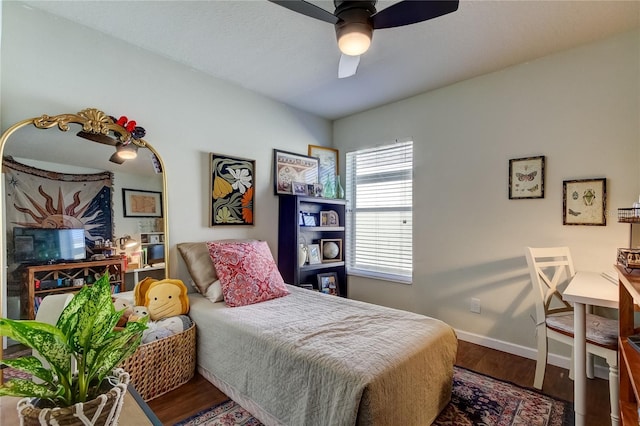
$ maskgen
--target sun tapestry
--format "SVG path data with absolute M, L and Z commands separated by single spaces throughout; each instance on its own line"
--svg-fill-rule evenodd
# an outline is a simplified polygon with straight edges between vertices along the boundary
M 211 187 L 210 226 L 221 225 L 254 225 L 254 191 L 255 161 L 251 160 L 219 155 L 211 153 L 210 157 L 211 173 Z
M 110 171 L 91 174 L 74 174 L 54 172 L 32 167 L 18 162 L 5 156 L 3 163 L 5 174 L 6 196 L 6 213 L 7 231 L 12 233 L 13 227 L 44 228 L 84 228 L 86 245 L 89 250 L 94 247 L 96 241 L 100 239 L 105 241 L 113 238 L 112 188 L 113 175 Z M 11 244 L 12 238 L 7 240 Z

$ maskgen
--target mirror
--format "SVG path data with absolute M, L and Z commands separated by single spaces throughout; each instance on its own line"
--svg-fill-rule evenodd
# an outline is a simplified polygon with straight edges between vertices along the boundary
M 47 264 L 52 269 L 68 264 L 81 267 L 86 262 L 127 260 L 121 265 L 124 290 L 129 291 L 143 277 L 163 278 L 169 276 L 168 263 L 163 262 L 168 256 L 166 192 L 166 177 L 162 160 L 154 148 L 144 140 L 144 129 L 123 117 L 116 119 L 95 108 L 89 108 L 77 113 L 30 118 L 17 123 L 5 131 L 0 139 L 0 155 L 3 159 L 2 174 L 4 182 L 0 191 L 0 208 L 2 219 L 0 269 L 2 276 L 0 290 L 0 317 L 29 318 L 37 307 L 37 296 L 30 311 L 25 306 L 29 305 L 28 281 L 35 283 L 39 278 L 32 271 L 36 265 L 46 275 Z M 34 248 L 41 237 L 29 234 L 34 229 L 41 234 L 48 234 L 50 229 L 83 228 L 86 258 L 68 262 L 58 247 L 39 256 L 33 254 L 42 252 Z M 41 283 L 62 287 L 51 291 L 65 292 L 66 287 L 94 281 L 93 270 L 87 270 L 70 278 L 62 277 L 69 269 L 54 276 L 42 277 Z M 23 188 L 22 198 L 17 198 L 19 182 L 27 180 L 26 176 L 19 174 L 28 169 L 29 174 L 35 169 L 46 178 L 52 177 L 74 186 L 40 186 L 36 177 L 29 193 Z M 123 160 L 115 154 L 120 150 L 137 151 L 136 158 Z M 100 175 L 100 182 L 89 184 L 85 176 Z M 82 189 L 94 185 L 95 189 L 91 195 L 76 189 L 78 184 Z M 51 231 L 60 234 L 50 239 L 62 240 L 64 231 Z M 151 267 L 144 265 L 147 252 L 154 254 L 148 258 Z M 16 211 L 23 215 L 21 220 L 15 220 Z M 24 229 L 14 233 L 14 227 Z M 115 286 L 113 291 L 120 291 L 121 287 Z M 0 358 L 4 345 L 0 345 Z

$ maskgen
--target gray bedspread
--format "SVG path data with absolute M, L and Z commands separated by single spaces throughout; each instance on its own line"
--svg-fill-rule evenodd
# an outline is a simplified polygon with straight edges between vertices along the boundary
M 412 313 L 332 296 L 288 286 L 291 295 L 249 306 L 230 308 L 221 303 L 212 303 L 198 294 L 192 294 L 190 315 L 197 325 L 198 352 L 197 357 L 198 367 L 234 388 L 236 392 L 252 401 L 283 425 L 429 425 L 450 399 L 457 342 L 453 329 L 439 320 Z

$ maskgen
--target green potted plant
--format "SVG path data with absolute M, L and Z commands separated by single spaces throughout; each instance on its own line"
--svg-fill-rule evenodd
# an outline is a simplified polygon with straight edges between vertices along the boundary
M 30 320 L 15 320 L 0 318 L 0 334 L 15 340 L 37 351 L 49 365 L 44 365 L 35 355 L 0 361 L 5 365 L 31 374 L 35 380 L 17 379 L 9 380 L 0 387 L 0 395 L 27 397 L 17 404 L 23 424 L 30 424 L 24 418 L 50 417 L 52 424 L 60 423 L 60 416 L 69 415 L 78 418 L 78 413 L 91 420 L 91 424 L 112 424 L 116 422 L 129 379 L 128 374 L 116 367 L 136 350 L 141 341 L 142 333 L 146 326 L 146 318 L 135 322 L 128 322 L 125 328 L 119 331 L 113 330 L 123 311 L 116 311 L 112 301 L 108 274 L 104 274 L 94 285 L 83 287 L 72 299 L 62 312 L 56 325 Z M 113 373 L 117 374 L 120 383 L 113 387 L 106 379 Z M 111 407 L 103 410 L 106 401 L 112 401 Z M 102 413 L 92 411 L 95 404 Z M 77 366 L 74 370 L 74 360 Z

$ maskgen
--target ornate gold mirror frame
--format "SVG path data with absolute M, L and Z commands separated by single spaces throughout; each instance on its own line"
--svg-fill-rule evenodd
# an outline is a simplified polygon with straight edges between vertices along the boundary
M 88 139 L 92 137 L 110 137 L 116 139 L 123 144 L 133 144 L 140 148 L 147 148 L 156 157 L 162 170 L 163 188 L 162 207 L 164 219 L 164 230 L 165 272 L 165 276 L 169 276 L 169 245 L 167 229 L 168 218 L 167 199 L 167 181 L 165 169 L 162 159 L 154 148 L 142 138 L 135 138 L 131 132 L 113 120 L 110 116 L 95 108 L 87 108 L 75 114 L 62 114 L 53 116 L 45 115 L 24 120 L 17 123 L 6 130 L 0 138 L 0 159 L 4 157 L 5 146 L 10 137 L 19 129 L 31 126 L 45 130 L 57 127 L 60 131 L 67 132 L 71 128 L 70 124 L 80 124 Z M 7 293 L 6 270 L 6 237 L 0 216 L 0 250 L 4 251 L 0 255 L 0 319 L 5 316 L 4 307 L 7 301 L 4 297 Z M 0 215 L 4 212 L 5 196 L 4 185 L 0 185 Z M 0 344 L 0 359 L 3 359 L 4 344 Z M 0 384 L 4 383 L 2 370 L 0 370 Z

